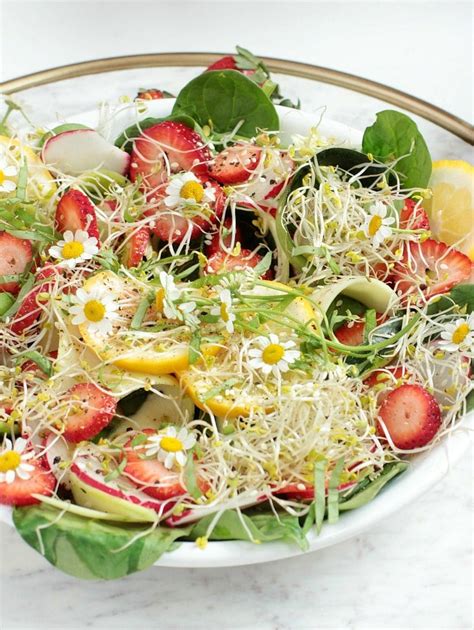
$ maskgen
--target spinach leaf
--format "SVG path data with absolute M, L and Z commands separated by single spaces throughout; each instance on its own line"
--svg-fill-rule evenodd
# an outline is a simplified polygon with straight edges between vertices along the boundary
M 411 188 L 417 187 L 424 188 L 428 186 L 432 168 L 432 163 L 430 154 L 424 139 L 413 120 L 404 114 L 393 110 L 386 110 L 376 114 L 376 120 L 374 124 L 366 129 L 363 136 L 362 146 L 365 153 L 373 155 L 376 160 L 383 162 L 390 162 L 396 159 L 401 158 L 397 163 L 395 169 L 402 177 L 402 187 Z
M 137 413 L 140 408 L 144 403 L 148 396 L 148 391 L 142 388 L 131 392 L 119 401 L 118 406 L 118 410 L 120 414 L 128 417 Z
M 468 395 L 466 399 L 466 413 L 470 413 L 469 412 L 474 410 L 474 390 L 468 394 Z
M 173 109 L 172 115 L 187 115 L 197 121 L 201 126 L 208 125 L 217 133 L 229 133 L 239 125 L 237 134 L 247 137 L 254 137 L 260 128 L 275 131 L 279 129 L 279 119 L 275 108 L 271 101 L 261 88 L 245 76 L 234 70 L 207 72 L 190 81 L 179 93 Z
M 199 132 L 200 130 L 196 128 L 196 124 L 193 119 L 186 115 L 173 115 L 160 118 L 149 117 L 125 129 L 121 135 L 115 140 L 114 144 L 119 148 L 129 153 L 133 150 L 133 141 L 141 135 L 147 129 L 156 124 L 167 121 L 179 122 Z
M 16 528 L 24 540 L 46 558 L 50 563 L 66 573 L 82 579 L 116 579 L 150 567 L 162 554 L 170 549 L 176 539 L 187 534 L 190 529 L 158 527 L 148 533 L 149 525 L 143 525 L 123 523 L 119 524 L 89 519 L 70 513 L 65 513 L 61 516 L 59 510 L 43 504 L 14 509 L 13 518 Z
M 309 547 L 305 534 L 298 518 L 285 513 L 279 514 L 278 518 L 274 513 L 257 513 L 252 515 L 240 514 L 233 510 L 226 510 L 222 514 L 209 537 L 210 540 L 242 540 L 262 543 L 277 540 L 283 540 L 292 541 L 299 545 L 301 549 L 305 550 Z M 194 539 L 205 536 L 208 528 L 215 515 L 210 515 L 200 520 L 192 529 L 190 537 Z
M 453 288 L 450 293 L 450 296 L 458 306 L 462 307 L 466 307 L 467 313 L 472 313 L 474 310 L 474 284 L 462 284 L 464 285 L 459 285 Z
M 406 462 L 395 462 L 385 465 L 379 476 L 372 480 L 364 479 L 361 483 L 350 495 L 340 498 L 339 511 L 344 511 L 358 508 L 368 503 L 375 498 L 375 497 L 390 480 L 408 468 L 409 464 Z
M 351 149 L 340 147 L 332 147 L 323 150 L 316 154 L 315 158 L 320 166 L 331 166 L 336 167 L 352 175 L 359 173 L 363 170 L 361 177 L 364 187 L 368 188 L 372 186 L 378 181 L 380 177 L 387 169 L 384 164 L 372 164 L 368 166 L 362 166 L 370 163 L 369 157 L 365 154 Z

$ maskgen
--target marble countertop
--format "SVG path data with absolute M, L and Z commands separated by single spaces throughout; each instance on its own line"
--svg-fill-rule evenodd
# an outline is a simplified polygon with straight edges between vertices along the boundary
M 53 570 L 46 561 L 23 543 L 12 529 L 0 524 L 0 628 L 4 629 L 37 630 L 54 628 L 116 630 L 203 628 L 281 629 L 372 628 L 466 629 L 472 627 L 472 449 L 435 488 L 426 493 L 420 500 L 352 540 L 315 553 L 269 564 L 235 568 L 194 570 L 155 568 L 114 583 L 81 582 Z M 122 72 L 106 82 L 101 75 L 23 93 L 22 98 L 33 106 L 37 117 L 60 119 L 95 105 L 99 100 L 133 92 L 136 85 L 158 85 L 174 91 L 194 73 L 189 69 Z M 362 129 L 384 105 L 380 102 L 335 88 L 292 78 L 281 78 L 286 93 L 300 96 L 305 109 L 316 111 L 325 105 L 328 116 Z M 425 121 L 419 121 L 435 159 L 454 157 L 473 160 L 471 147 Z M 97 42 L 75 43 L 75 57 L 63 61 L 145 51 L 118 41 L 111 30 L 107 36 L 116 48 L 105 53 Z M 405 70 L 406 84 L 398 86 L 430 99 L 430 89 L 422 90 L 414 75 L 409 75 L 411 51 L 402 50 L 398 59 L 399 67 L 386 77 L 386 83 L 395 83 Z M 290 47 L 273 46 L 262 53 L 317 62 L 314 50 L 324 47 L 321 41 L 312 48 L 307 41 L 296 55 Z M 33 52 L 20 51 L 17 65 L 9 60 L 9 76 L 38 68 Z M 469 107 L 469 91 L 458 90 L 456 96 L 439 100 L 445 107 L 462 115 Z M 339 63 L 339 68 L 381 80 L 375 63 L 364 68 Z M 196 40 L 189 31 L 189 39 L 174 49 L 229 49 L 232 44 L 192 45 Z M 319 2 L 304 9 L 316 20 Z M 283 3 L 276 3 L 275 10 L 283 21 Z M 155 42 L 154 50 L 172 49 Z M 211 17 L 209 5 L 203 2 L 203 9 Z M 111 6 L 122 3 L 104 2 L 95 4 Z M 32 2 L 32 15 L 38 15 Z M 131 34 L 132 44 L 138 36 Z

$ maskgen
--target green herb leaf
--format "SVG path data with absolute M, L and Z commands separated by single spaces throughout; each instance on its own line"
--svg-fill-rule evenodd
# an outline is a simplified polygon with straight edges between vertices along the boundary
M 375 479 L 371 481 L 366 478 L 361 483 L 362 489 L 356 488 L 349 496 L 341 498 L 339 505 L 339 511 L 343 511 L 356 509 L 368 503 L 375 498 L 375 497 L 390 480 L 407 469 L 409 465 L 407 462 L 395 462 L 386 465 L 381 472 Z
M 49 377 L 53 374 L 53 369 L 52 362 L 47 358 L 38 352 L 36 351 L 27 351 L 20 354 L 15 357 L 16 363 L 22 363 L 26 360 L 31 360 Z
M 327 505 L 328 503 L 328 522 L 333 523 L 338 520 L 339 512 L 339 494 L 338 487 L 340 483 L 340 478 L 344 463 L 344 456 L 338 459 L 329 479 Z
M 385 163 L 401 158 L 397 163 L 395 168 L 398 173 L 403 176 L 402 183 L 403 188 L 412 188 L 416 187 L 427 188 L 432 170 L 432 160 L 425 141 L 413 120 L 404 114 L 393 110 L 386 110 L 376 114 L 376 122 L 365 130 L 362 143 L 363 151 L 371 154 L 378 160 Z
M 279 118 L 274 106 L 266 94 L 251 80 L 237 71 L 233 70 L 224 70 L 204 73 L 190 81 L 178 94 L 173 110 L 173 115 L 185 114 L 196 120 L 201 126 L 209 125 L 218 133 L 228 133 L 238 127 L 238 134 L 247 137 L 254 137 L 261 128 L 274 131 L 279 129 Z
M 189 362 L 191 365 L 197 362 L 201 355 L 201 333 L 199 329 L 195 329 L 192 333 L 189 345 Z
M 8 317 L 12 317 L 17 311 L 26 295 L 30 292 L 35 283 L 35 279 L 34 275 L 30 273 L 25 280 L 16 299 L 13 303 L 2 315 L 0 319 L 4 322 Z
M 150 291 L 147 296 L 141 299 L 139 303 L 135 313 L 130 324 L 130 328 L 133 330 L 139 330 L 141 327 L 144 318 L 148 310 L 155 299 L 155 291 Z
M 94 520 L 66 512 L 62 516 L 58 509 L 43 504 L 29 507 L 16 508 L 13 513 L 13 520 L 18 531 L 24 540 L 57 568 L 73 576 L 84 579 L 117 579 L 152 566 L 160 556 L 171 548 L 175 540 L 188 534 L 191 528 L 175 528 L 157 527 L 151 531 L 149 525 L 133 524 L 115 524 L 110 522 Z
M 199 487 L 197 483 L 196 473 L 193 455 L 192 451 L 188 453 L 186 463 L 184 469 L 184 478 L 185 486 L 190 495 L 195 499 L 199 499 L 202 495 L 202 492 Z
M 225 381 L 219 385 L 207 391 L 204 395 L 200 396 L 200 400 L 204 403 L 208 400 L 213 398 L 222 392 L 239 382 L 239 379 L 235 378 L 232 378 Z
M 314 501 L 315 519 L 316 529 L 318 536 L 321 531 L 324 519 L 326 507 L 326 497 L 325 480 L 327 464 L 327 459 L 316 461 L 314 471 Z
M 471 314 L 474 310 L 474 284 L 462 284 L 464 285 L 459 285 L 453 288 L 449 294 L 456 304 L 461 307 L 466 307 L 466 312 Z
M 15 299 L 11 294 L 6 292 L 2 292 L 1 294 L 0 292 L 0 317 L 4 315 L 11 307 L 14 303 Z

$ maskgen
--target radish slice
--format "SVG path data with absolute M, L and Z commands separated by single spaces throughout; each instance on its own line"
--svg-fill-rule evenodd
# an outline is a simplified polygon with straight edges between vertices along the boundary
M 72 454 L 68 445 L 64 438 L 51 432 L 48 435 L 44 441 L 45 457 L 49 468 L 58 482 L 67 489 L 70 489 L 69 464 L 72 458 Z
M 107 169 L 123 175 L 127 173 L 130 159 L 128 154 L 108 142 L 95 130 L 87 129 L 76 129 L 63 132 L 48 139 L 45 144 L 42 151 L 42 160 L 48 166 L 53 167 L 66 174 L 77 176 L 86 171 L 92 171 L 101 168 Z

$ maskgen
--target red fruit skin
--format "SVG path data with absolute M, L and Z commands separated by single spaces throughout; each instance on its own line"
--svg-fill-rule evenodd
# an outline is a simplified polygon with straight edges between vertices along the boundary
M 218 251 L 209 257 L 206 267 L 204 271 L 205 275 L 243 270 L 247 268 L 254 268 L 262 260 L 262 256 L 247 249 L 242 249 L 239 255 L 229 255 L 222 251 Z M 269 280 L 273 279 L 273 272 L 270 268 L 266 273 L 261 276 L 262 279 Z
M 404 384 L 388 393 L 379 410 L 379 417 L 383 422 L 394 445 L 401 450 L 410 450 L 423 447 L 429 443 L 440 429 L 441 423 L 441 410 L 435 398 L 421 386 L 416 384 Z M 387 437 L 381 422 L 377 422 L 377 432 L 380 437 Z
M 233 69 L 238 70 L 237 65 L 235 60 L 233 56 L 224 56 L 209 66 L 207 67 L 206 71 L 222 70 L 229 69 Z
M 161 100 L 161 99 L 173 97 L 174 96 L 165 90 L 162 90 L 154 88 L 151 88 L 146 90 L 138 92 L 136 99 L 147 100 Z
M 211 157 L 210 151 L 204 144 L 200 135 L 182 123 L 170 121 L 166 121 L 152 126 L 145 130 L 139 138 L 135 140 L 131 155 L 129 177 L 134 183 L 140 176 L 144 190 L 155 191 L 169 179 L 169 168 L 173 174 L 182 171 L 191 171 L 201 179 L 208 179 L 209 175 L 208 163 Z M 167 165 L 164 158 L 165 153 L 170 164 Z
M 209 244 L 206 245 L 205 252 L 208 258 L 214 254 L 223 250 L 223 246 L 229 248 L 232 243 L 232 235 L 228 234 L 221 239 L 220 232 L 217 232 L 212 235 Z M 234 247 L 237 243 L 241 243 L 243 239 L 242 228 L 235 222 L 234 231 L 235 236 L 234 239 Z M 233 225 L 232 218 L 228 217 L 224 220 L 223 225 L 226 230 L 231 230 Z
M 62 234 L 68 230 L 74 232 L 78 230 L 84 230 L 92 237 L 99 239 L 99 232 L 95 210 L 93 205 L 87 196 L 79 190 L 71 189 L 63 195 L 58 204 L 55 217 L 55 228 Z
M 335 336 L 341 344 L 352 346 L 362 345 L 364 340 L 365 320 L 352 322 L 350 327 L 348 322 L 344 322 L 334 333 Z
M 248 180 L 260 163 L 262 156 L 262 151 L 260 147 L 242 144 L 233 146 L 225 149 L 212 159 L 209 167 L 210 175 L 221 184 L 235 184 L 242 183 Z
M 405 229 L 422 230 L 429 230 L 430 226 L 428 216 L 424 209 L 420 205 L 416 208 L 417 202 L 411 199 L 406 199 L 404 207 L 400 213 L 400 228 Z
M 115 415 L 117 404 L 117 400 L 113 397 L 100 390 L 97 386 L 91 383 L 80 383 L 69 389 L 66 395 L 73 401 L 77 400 L 77 404 L 82 407 L 77 413 L 69 414 L 64 418 L 65 426 L 63 433 L 63 437 L 67 440 L 74 443 L 91 439 L 107 426 Z
M 33 254 L 31 242 L 25 239 L 20 239 L 4 231 L 0 231 L 0 276 L 5 275 L 15 275 L 23 273 L 28 265 L 33 260 Z M 0 283 L 0 292 L 8 292 L 14 294 L 18 293 L 20 286 L 18 282 L 8 282 Z
M 38 295 L 42 293 L 48 293 L 51 288 L 51 283 L 45 282 L 33 288 L 25 297 L 16 313 L 13 317 L 10 328 L 13 333 L 18 335 L 31 326 L 39 319 L 42 309 L 38 301 Z M 36 274 L 36 280 L 42 280 L 57 274 L 56 268 L 52 266 L 46 266 Z
M 405 249 L 403 260 L 395 265 L 392 276 L 395 282 L 395 290 L 402 295 L 408 295 L 421 289 L 426 299 L 446 292 L 458 284 L 469 278 L 474 267 L 469 257 L 457 250 L 449 247 L 444 243 L 432 239 L 428 239 L 422 243 L 408 243 Z
M 34 494 L 49 496 L 53 493 L 56 483 L 54 476 L 37 461 L 33 459 L 27 461 L 36 468 L 31 473 L 31 478 L 27 480 L 23 480 L 16 477 L 12 484 L 0 483 L 0 504 L 14 506 L 25 506 L 40 503 L 40 500 L 31 496 Z
M 215 201 L 212 208 L 213 212 L 212 216 L 207 217 L 202 214 L 197 214 L 192 217 L 185 217 L 178 209 L 174 210 L 167 209 L 164 205 L 159 205 L 156 210 L 147 211 L 146 215 L 155 217 L 154 224 L 150 226 L 151 231 L 155 234 L 162 240 L 168 242 L 180 242 L 184 239 L 190 230 L 190 240 L 200 237 L 209 232 L 222 215 L 225 205 L 225 196 L 221 187 L 215 182 L 208 180 L 202 184 L 211 186 L 215 192 Z
M 314 486 L 307 484 L 289 484 L 273 492 L 274 495 L 283 495 L 287 498 L 293 500 L 314 500 Z M 337 489 L 341 492 L 350 488 L 357 484 L 354 482 L 345 482 L 347 483 L 340 484 Z M 303 489 L 299 486 L 305 485 Z
M 166 500 L 186 493 L 186 489 L 179 481 L 179 475 L 169 470 L 156 458 L 148 460 L 140 458 L 140 454 L 143 454 L 143 449 L 131 448 L 132 438 L 125 446 L 125 456 L 127 459 L 127 464 L 124 469 L 124 473 L 129 476 L 131 481 L 142 491 L 150 496 L 160 500 Z M 145 429 L 140 432 L 146 435 L 156 435 L 155 429 Z M 169 479 L 166 483 L 160 484 L 165 479 Z
M 126 267 L 130 268 L 138 266 L 142 262 L 150 242 L 150 228 L 144 227 L 134 232 L 134 233 L 127 241 L 124 246 L 121 258 L 122 262 Z

